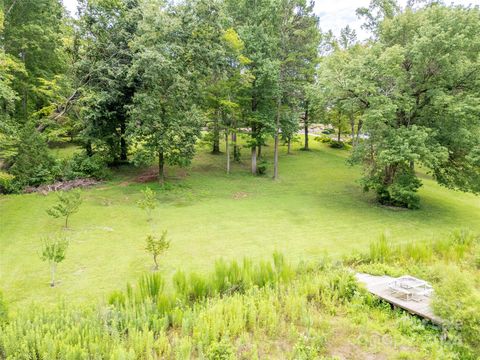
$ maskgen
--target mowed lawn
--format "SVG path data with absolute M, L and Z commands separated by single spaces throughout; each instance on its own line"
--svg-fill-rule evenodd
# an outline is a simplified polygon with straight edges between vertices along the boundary
M 273 182 L 270 176 L 254 177 L 249 175 L 248 149 L 243 149 L 243 164 L 234 164 L 233 173 L 228 176 L 224 173 L 224 156 L 212 155 L 202 148 L 189 169 L 169 169 L 171 190 L 162 190 L 155 182 L 147 184 L 158 191 L 159 207 L 154 213 L 154 220 L 150 225 L 136 204 L 145 185 L 134 180 L 144 171 L 127 167 L 116 171 L 113 180 L 82 192 L 84 201 L 80 211 L 71 218 L 71 229 L 67 232 L 71 242 L 66 259 L 58 268 L 59 285 L 55 288 L 49 288 L 49 267 L 39 259 L 42 237 L 61 229 L 62 220 L 50 218 L 45 212 L 56 200 L 55 194 L 8 195 L 0 197 L 0 289 L 17 310 L 33 301 L 48 303 L 59 301 L 76 302 L 101 299 L 111 290 L 124 288 L 128 281 L 134 281 L 143 273 L 151 270 L 152 260 L 144 251 L 145 236 L 152 231 L 168 230 L 171 247 L 160 260 L 160 271 L 168 278 L 178 269 L 203 272 L 212 269 L 215 259 L 269 258 L 276 249 L 292 261 L 315 260 L 326 256 L 337 257 L 368 248 L 369 242 L 384 233 L 394 242 L 425 241 L 445 235 L 453 229 L 462 228 L 480 231 L 480 197 L 444 189 L 425 177 L 421 194 L 422 208 L 415 211 L 389 209 L 376 204 L 371 194 L 364 194 L 357 181 L 361 170 L 346 164 L 348 153 L 313 142 L 312 152 L 300 152 L 297 145 L 292 155 L 286 155 L 283 147 L 280 159 L 280 180 Z M 271 147 L 264 149 L 265 158 L 271 159 Z

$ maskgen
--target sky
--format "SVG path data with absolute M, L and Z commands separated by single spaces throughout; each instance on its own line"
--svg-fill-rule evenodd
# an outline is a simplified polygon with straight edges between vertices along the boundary
M 367 39 L 368 35 L 362 28 L 361 30 L 362 21 L 358 19 L 355 12 L 358 7 L 367 7 L 371 0 L 315 0 L 315 10 L 320 19 L 320 24 L 322 31 L 332 30 L 336 35 L 347 25 L 356 30 L 359 40 Z M 480 5 L 480 0 L 445 0 L 445 3 L 449 3 L 465 5 Z M 75 13 L 77 0 L 63 0 L 64 3 L 67 9 L 73 14 Z M 400 3 L 403 5 L 408 1 L 406 0 L 400 0 Z

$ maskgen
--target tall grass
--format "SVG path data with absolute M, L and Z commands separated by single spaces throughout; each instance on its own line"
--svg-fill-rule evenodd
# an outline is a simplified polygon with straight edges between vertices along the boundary
M 254 263 L 247 259 L 242 262 L 218 261 L 210 274 L 202 275 L 178 271 L 172 279 L 173 285 L 170 289 L 158 273 L 143 275 L 135 285 L 127 285 L 126 290 L 111 292 L 105 304 L 87 304 L 78 309 L 65 303 L 51 308 L 37 306 L 15 316 L 0 326 L 0 359 L 35 359 L 39 360 L 74 359 L 228 359 L 320 359 L 335 354 L 335 346 L 340 342 L 348 343 L 359 356 L 370 353 L 372 342 L 380 331 L 396 341 L 373 344 L 378 351 L 395 356 L 406 348 L 417 358 L 451 359 L 460 354 L 471 354 L 441 341 L 439 331 L 419 323 L 416 319 L 382 306 L 358 286 L 352 272 L 340 264 L 324 261 L 319 265 L 303 264 L 296 269 L 286 262 L 281 254 L 274 254 L 273 260 Z M 468 338 L 473 340 L 476 332 Z

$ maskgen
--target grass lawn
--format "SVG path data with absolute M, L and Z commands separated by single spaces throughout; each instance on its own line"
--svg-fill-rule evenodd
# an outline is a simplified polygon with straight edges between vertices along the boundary
M 169 169 L 171 190 L 162 190 L 155 182 L 148 185 L 159 192 L 159 207 L 154 213 L 154 220 L 150 225 L 146 220 L 146 215 L 135 205 L 145 185 L 134 181 L 141 171 L 128 167 L 116 171 L 113 180 L 83 192 L 84 202 L 79 212 L 71 218 L 69 234 L 71 243 L 66 259 L 58 268 L 59 285 L 53 289 L 49 287 L 49 267 L 39 259 L 42 236 L 61 230 L 62 220 L 50 218 L 45 211 L 56 201 L 55 193 L 47 196 L 37 194 L 0 196 L 0 287 L 8 301 L 19 307 L 34 301 L 53 303 L 64 299 L 69 302 L 99 299 L 110 290 L 124 288 L 127 281 L 135 281 L 142 273 L 151 269 L 152 261 L 144 251 L 144 238 L 150 232 L 168 229 L 171 246 L 166 256 L 161 258 L 160 270 L 168 277 L 177 269 L 204 271 L 211 269 L 215 259 L 223 257 L 229 259 L 247 256 L 254 259 L 267 258 L 277 249 L 293 261 L 318 259 L 327 253 L 333 257 L 368 248 L 369 242 L 385 232 L 393 243 L 426 240 L 442 236 L 456 228 L 466 228 L 480 232 L 480 197 L 443 189 L 425 176 L 421 190 L 422 208 L 416 211 L 394 210 L 376 205 L 371 194 L 363 194 L 356 180 L 360 177 L 360 169 L 346 165 L 347 151 L 334 150 L 313 141 L 314 151 L 304 153 L 295 148 L 293 155 L 286 155 L 284 148 L 280 158 L 280 180 L 274 183 L 270 177 L 253 177 L 249 175 L 248 150 L 243 150 L 243 163 L 234 165 L 233 173 L 228 176 L 223 171 L 224 156 L 210 155 L 206 149 L 200 150 L 189 169 Z M 263 155 L 270 160 L 272 148 L 266 148 Z

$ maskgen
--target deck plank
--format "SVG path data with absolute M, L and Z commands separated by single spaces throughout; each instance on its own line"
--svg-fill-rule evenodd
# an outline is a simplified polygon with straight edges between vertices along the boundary
M 367 290 L 374 295 L 384 300 L 397 307 L 399 307 L 411 313 L 426 319 L 438 325 L 442 325 L 443 320 L 434 314 L 431 305 L 431 297 L 426 297 L 421 301 L 414 301 L 412 300 L 406 301 L 393 296 L 388 289 L 388 284 L 392 282 L 395 278 L 388 276 L 377 276 L 361 273 L 356 273 L 356 277 L 359 282 L 364 284 Z

